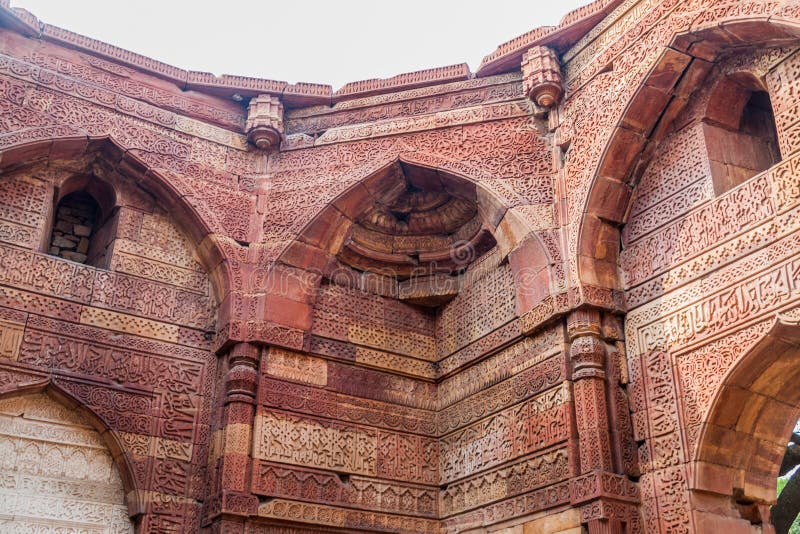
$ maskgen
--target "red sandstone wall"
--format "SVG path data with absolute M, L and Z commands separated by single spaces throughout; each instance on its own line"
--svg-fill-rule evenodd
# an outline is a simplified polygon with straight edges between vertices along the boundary
M 714 454 L 704 453 L 701 434 L 711 432 L 710 411 L 730 369 L 770 330 L 777 312 L 797 308 L 797 204 L 794 150 L 787 142 L 786 100 L 795 82 L 789 82 L 798 57 L 790 48 L 737 54 L 717 63 L 675 123 L 675 130 L 659 145 L 638 186 L 624 233 L 621 260 L 629 310 L 626 320 L 635 438 L 639 443 L 645 516 L 652 531 L 679 523 L 703 532 L 722 528 L 725 506 L 714 509 L 698 503 L 696 514 L 682 513 L 673 519 L 657 518 L 670 505 L 688 511 L 695 502 L 687 489 L 741 488 L 750 498 L 767 500 L 773 497 L 775 474 L 785 447 L 785 436 L 774 442 L 757 431 L 758 445 L 748 453 L 754 458 L 745 468 L 744 477 L 734 471 L 734 449 L 753 447 L 755 442 L 726 437 Z M 766 80 L 777 122 L 783 161 L 728 191 L 714 192 L 714 143 L 721 144 L 721 137 L 704 121 L 712 102 L 712 89 L 728 74 L 744 71 Z M 728 162 L 747 156 L 743 144 L 738 151 L 725 156 Z M 703 463 L 718 464 L 726 454 L 722 469 Z M 734 508 L 727 515 L 740 517 Z
M 3 361 L 2 382 L 5 388 L 19 383 L 30 387 L 49 386 L 98 417 L 112 434 L 108 438 L 125 482 L 130 512 L 148 512 L 142 528 L 157 531 L 161 511 L 172 525 L 181 529 L 199 529 L 200 507 L 189 503 L 203 497 L 216 357 L 211 354 L 209 333 L 214 331 L 216 305 L 208 278 L 193 252 L 193 246 L 154 199 L 131 182 L 101 168 L 105 163 L 103 152 L 93 152 L 71 162 L 52 160 L 4 174 L 0 209 L 4 231 L 0 237 L 0 264 Z M 45 254 L 55 189 L 73 176 L 88 172 L 104 177 L 117 191 L 117 210 L 105 234 L 93 237 L 108 243 L 108 268 L 95 268 Z M 175 499 L 188 503 L 175 505 Z
M 587 12 L 595 25 L 571 36 L 558 28 L 548 42 L 561 53 L 566 96 L 562 106 L 547 113 L 525 97 L 517 56 L 548 32 L 527 34 L 501 47 L 485 65 L 498 74 L 467 79 L 459 66 L 397 81 L 394 91 L 375 81 L 360 95 L 353 86 L 325 102 L 311 85 L 201 77 L 48 27 L 46 38 L 32 38 L 3 27 L 0 36 L 0 394 L 44 389 L 95 415 L 123 475 L 129 509 L 140 532 L 455 532 L 485 528 L 562 533 L 588 525 L 589 532 L 708 532 L 765 521 L 781 434 L 758 435 L 770 418 L 751 428 L 727 428 L 716 398 L 731 382 L 724 375 L 770 332 L 776 313 L 796 309 L 797 101 L 796 3 L 632 1 L 594 4 Z M 492 250 L 468 260 L 455 297 L 433 310 L 401 301 L 398 279 L 343 272 L 339 254 L 349 230 L 376 196 L 363 184 L 399 163 L 454 177 L 492 239 Z M 723 162 L 703 117 L 716 79 L 741 68 L 767 80 L 783 162 L 727 191 L 711 175 Z M 57 189 L 75 175 L 97 177 L 114 187 L 116 212 L 96 235 L 107 252 L 96 268 L 45 255 Z M 234 92 L 280 95 L 287 109 L 281 150 L 266 155 L 246 143 L 244 106 L 229 97 Z M 742 510 L 729 499 L 740 490 L 758 505 Z

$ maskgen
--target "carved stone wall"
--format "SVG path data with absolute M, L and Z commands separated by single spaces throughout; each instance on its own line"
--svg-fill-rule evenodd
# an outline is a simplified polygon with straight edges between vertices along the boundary
M 78 521 L 76 529 L 93 522 L 108 528 L 124 524 L 132 532 L 128 515 L 138 517 L 144 531 L 159 531 L 165 523 L 176 529 L 199 529 L 200 507 L 205 491 L 205 465 L 209 443 L 209 427 L 216 359 L 210 351 L 216 315 L 216 301 L 209 278 L 190 240 L 163 207 L 115 165 L 118 155 L 112 146 L 89 146 L 81 156 L 68 160 L 48 159 L 7 171 L 1 181 L 5 189 L 0 210 L 18 230 L 0 236 L 0 309 L 3 351 L 0 360 L 0 385 L 4 390 L 44 384 L 94 413 L 120 449 L 110 452 L 131 469 L 125 480 L 125 492 L 117 479 L 118 506 L 124 497 L 128 506 L 106 510 L 83 502 L 81 483 L 53 475 L 48 485 L 69 485 L 78 501 L 66 507 L 63 515 L 47 516 Z M 115 192 L 103 223 L 91 239 L 102 257 L 93 267 L 48 254 L 51 226 L 60 222 L 53 212 L 58 192 L 70 188 L 75 176 L 105 181 Z M 103 499 L 110 499 L 95 482 L 84 484 L 89 500 L 96 490 Z M 48 506 L 42 500 L 36 513 L 44 513 Z M 11 429 L 16 424 L 8 420 L 0 428 Z M 79 515 L 88 513 L 85 525 Z M 97 436 L 88 444 L 97 447 Z
M 0 487 L 0 527 L 5 532 L 31 533 L 35 532 L 86 531 L 113 534 L 133 533 L 133 525 L 129 518 L 122 483 L 110 451 L 96 430 L 71 410 L 41 393 L 0 400 L 0 452 L 3 483 Z
M 797 154 L 783 145 L 782 161 L 727 192 L 715 193 L 708 143 L 718 140 L 703 135 L 714 84 L 732 73 L 745 72 L 774 82 L 769 86 L 780 137 L 785 138 L 784 121 L 778 121 L 789 85 L 776 86 L 774 79 L 788 80 L 787 72 L 799 58 L 792 48 L 737 53 L 717 63 L 683 112 L 675 118 L 675 130 L 659 145 L 636 190 L 629 219 L 624 230 L 621 264 L 629 309 L 625 324 L 630 366 L 634 429 L 643 475 L 641 481 L 646 523 L 653 532 L 677 528 L 697 532 L 723 524 L 718 511 L 692 510 L 690 489 L 722 491 L 727 477 L 698 461 L 698 450 L 712 407 L 730 369 L 768 332 L 777 313 L 798 305 L 798 281 L 796 265 L 798 230 Z M 727 481 L 755 500 L 774 498 L 774 477 L 783 451 L 772 451 L 774 462 L 751 467 L 751 477 L 761 473 L 759 481 Z M 746 444 L 733 440 L 714 445 L 723 457 Z M 731 508 L 727 520 L 749 524 L 750 519 Z M 731 149 L 717 146 L 717 152 Z
M 472 75 L 464 64 L 348 84 L 342 88 L 185 71 L 55 27 L 0 1 L 0 394 L 44 391 L 88 415 L 119 466 L 127 513 L 141 533 L 473 532 L 668 533 L 725 531 L 729 526 L 766 531 L 777 439 L 740 424 L 732 434 L 721 403 L 755 371 L 748 351 L 786 333 L 771 326 L 777 315 L 798 308 L 799 187 L 798 95 L 800 6 L 795 2 L 696 0 L 596 0 L 550 28 L 539 28 L 503 44 Z M 712 96 L 721 80 L 769 94 L 781 158 L 778 162 L 766 130 L 744 125 L 752 151 L 731 156 L 721 129 L 736 130 Z M 72 241 L 56 205 L 75 190 L 93 196 L 101 213 L 81 264 L 54 254 L 52 235 Z M 262 101 L 283 112 L 266 151 L 248 142 L 248 109 Z M 530 101 L 530 59 L 545 50 L 553 100 Z M 764 94 L 755 101 L 760 122 L 768 113 Z M 63 473 L 51 487 L 72 487 Z

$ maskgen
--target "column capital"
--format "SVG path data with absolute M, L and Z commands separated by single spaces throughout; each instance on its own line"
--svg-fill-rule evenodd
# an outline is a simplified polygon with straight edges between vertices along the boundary
M 605 363 L 606 349 L 605 345 L 601 339 L 592 335 L 585 335 L 572 340 L 570 347 L 570 358 L 572 362 L 573 370 L 572 379 L 576 380 L 593 377 L 598 378 L 605 378 L 605 374 L 604 367 Z
M 228 369 L 224 377 L 225 391 L 225 404 L 235 401 L 251 404 L 255 402 L 258 379 L 257 371 L 260 358 L 260 347 L 249 343 L 238 343 L 231 348 L 227 359 Z

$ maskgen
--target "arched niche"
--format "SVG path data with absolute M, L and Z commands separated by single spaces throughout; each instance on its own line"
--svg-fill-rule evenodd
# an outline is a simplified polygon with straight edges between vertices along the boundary
M 715 393 L 707 416 L 702 424 L 692 467 L 691 489 L 712 499 L 716 498 L 721 504 L 700 515 L 708 525 L 723 524 L 725 517 L 759 524 L 768 518 L 766 508 L 775 502 L 777 477 L 790 437 L 800 415 L 800 390 L 797 386 L 800 375 L 800 321 L 786 316 L 778 316 L 769 331 L 729 369 Z
M 479 181 L 415 161 L 413 157 L 399 156 L 369 174 L 323 208 L 281 255 L 264 280 L 266 319 L 311 333 L 306 339 L 304 350 L 315 353 L 314 336 L 330 336 L 339 341 L 359 340 L 367 346 L 423 359 L 438 359 L 521 316 L 551 297 L 551 260 L 539 240 L 522 217 Z M 345 318 L 350 314 L 373 315 L 370 328 L 348 327 Z
M 216 302 L 224 301 L 224 293 L 233 284 L 226 260 L 230 248 L 225 238 L 213 233 L 207 213 L 201 213 L 172 182 L 168 176 L 146 164 L 110 137 L 97 138 L 77 137 L 54 138 L 5 147 L 0 152 L 0 178 L 23 174 L 30 168 L 55 164 L 73 170 L 53 179 L 55 187 L 52 200 L 56 204 L 71 193 L 83 191 L 92 196 L 100 209 L 100 220 L 110 221 L 121 203 L 136 204 L 143 200 L 128 195 L 108 179 L 109 175 L 124 178 L 150 196 L 188 239 L 198 262 L 211 279 Z M 28 247 L 48 252 L 52 217 L 50 213 L 40 232 L 40 239 L 23 243 Z M 103 170 L 106 175 L 96 175 L 97 170 Z
M 72 139 L 55 139 L 45 143 L 6 148 L 0 155 L 0 192 L 6 215 L 0 218 L 0 225 L 8 224 L 8 213 L 15 214 L 14 230 L 0 234 L 0 242 L 41 252 L 108 271 L 121 272 L 178 288 L 192 309 L 186 312 L 188 326 L 213 330 L 215 310 L 231 285 L 228 276 L 224 238 L 211 233 L 206 220 L 175 188 L 170 179 L 153 170 L 109 139 L 77 142 Z M 68 214 L 70 220 L 60 220 L 59 209 L 78 195 L 78 204 L 92 205 L 93 214 L 85 221 Z M 110 278 L 95 270 L 79 270 L 86 276 Z M 86 222 L 93 217 L 94 227 L 75 229 Z M 18 268 L 15 263 L 6 263 L 9 270 Z M 63 251 L 82 255 L 67 257 Z M 173 320 L 168 316 L 158 316 L 162 320 Z
M 107 182 L 92 175 L 75 175 L 63 182 L 56 192 L 49 231 L 49 237 L 44 250 L 49 254 L 77 262 L 99 267 L 107 267 L 108 257 L 107 249 L 109 244 L 103 237 L 108 236 L 114 231 L 107 227 L 115 222 L 113 216 L 117 204 L 115 188 Z
M 652 68 L 628 104 L 612 133 L 593 176 L 582 216 L 578 239 L 578 268 L 581 284 L 613 290 L 621 288 L 618 267 L 621 226 L 627 222 L 634 190 L 659 145 L 672 130 L 676 117 L 691 103 L 694 93 L 702 84 L 717 59 L 723 55 L 755 47 L 776 47 L 796 45 L 800 40 L 800 27 L 787 21 L 772 20 L 767 17 L 753 17 L 746 20 L 727 20 L 723 26 L 712 22 L 677 35 Z M 743 74 L 729 80 L 741 88 L 743 94 L 757 92 L 764 86 Z M 750 97 L 739 100 L 734 108 L 720 100 L 720 105 L 730 117 L 738 107 L 745 108 Z M 730 180 L 720 178 L 720 188 L 724 189 Z M 713 105 L 708 111 L 714 116 L 715 110 Z
M 454 297 L 458 290 L 457 278 L 468 270 L 475 260 L 494 250 L 502 262 L 508 262 L 515 273 L 515 282 L 518 286 L 519 310 L 521 314 L 550 294 L 550 258 L 525 221 L 506 206 L 500 198 L 479 183 L 447 171 L 416 163 L 412 158 L 402 157 L 392 161 L 343 193 L 321 211 L 282 254 L 277 262 L 315 273 L 320 279 L 373 291 L 420 305 L 436 307 Z
M 0 491 L 0 530 L 12 532 L 49 531 L 53 528 L 83 530 L 113 534 L 133 534 L 134 526 L 128 515 L 125 486 L 112 451 L 104 437 L 83 414 L 60 402 L 42 389 L 0 396 L 0 467 L 5 481 Z
M 704 126 L 703 131 L 715 193 L 719 196 L 779 162 L 780 158 L 776 125 L 768 90 L 765 83 L 747 71 L 740 71 L 728 75 L 718 81 L 711 91 L 703 118 Z

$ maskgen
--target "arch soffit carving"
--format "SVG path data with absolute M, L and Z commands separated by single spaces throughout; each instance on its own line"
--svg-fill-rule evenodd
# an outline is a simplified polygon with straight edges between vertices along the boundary
M 730 49 L 758 46 L 781 46 L 800 43 L 800 21 L 784 21 L 765 16 L 708 22 L 674 36 L 626 106 L 604 149 L 593 173 L 581 216 L 577 247 L 579 282 L 583 285 L 595 286 L 610 290 L 618 289 L 616 252 L 619 242 L 619 226 L 624 224 L 637 180 L 648 164 L 659 141 L 667 135 L 673 120 L 685 106 L 692 93 L 699 88 L 713 65 L 712 60 Z

